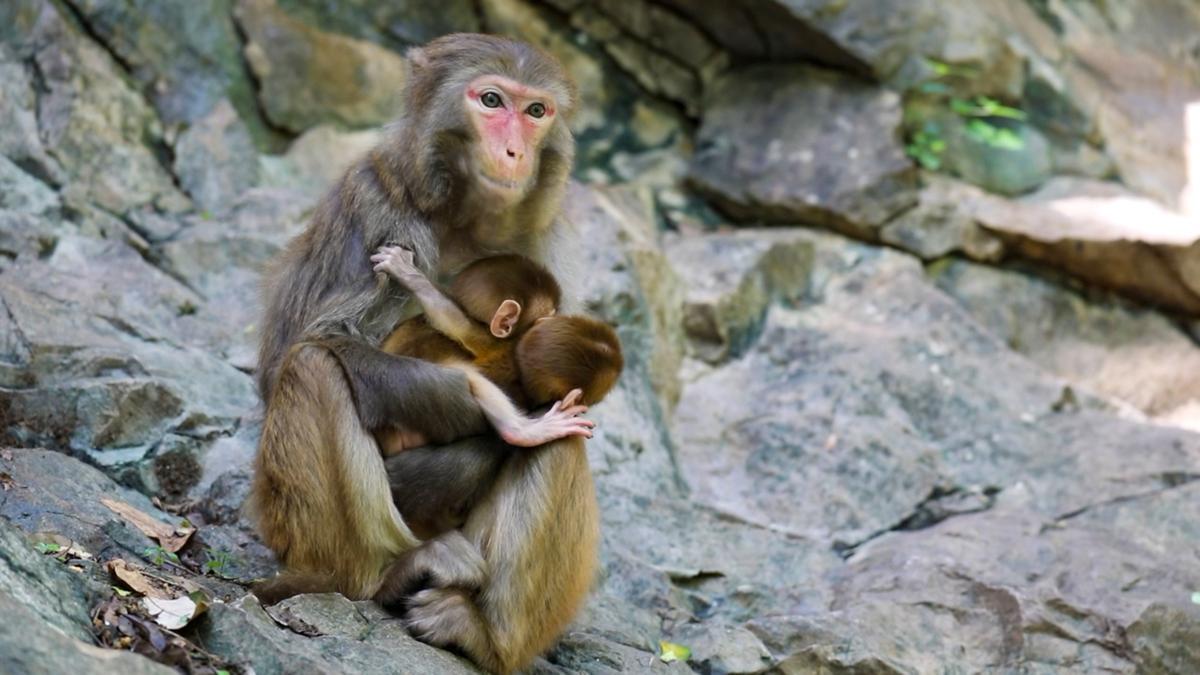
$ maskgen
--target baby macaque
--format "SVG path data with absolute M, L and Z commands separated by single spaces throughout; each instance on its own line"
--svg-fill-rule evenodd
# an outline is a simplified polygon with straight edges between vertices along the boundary
M 460 272 L 451 284 L 448 298 L 415 266 L 412 252 L 405 248 L 386 246 L 371 257 L 376 272 L 384 272 L 403 285 L 422 306 L 426 314 L 400 324 L 381 346 L 388 353 L 415 357 L 464 370 L 473 396 L 501 437 L 512 446 L 533 447 L 567 436 L 591 437 L 594 423 L 579 416 L 611 390 L 624 366 L 618 339 L 611 327 L 585 316 L 556 316 L 562 292 L 555 278 L 543 267 L 520 255 L 503 255 L 480 259 Z M 377 440 L 385 456 L 426 444 L 428 440 L 412 430 L 398 428 L 380 433 Z M 531 418 L 519 410 L 538 407 L 556 401 L 541 418 Z

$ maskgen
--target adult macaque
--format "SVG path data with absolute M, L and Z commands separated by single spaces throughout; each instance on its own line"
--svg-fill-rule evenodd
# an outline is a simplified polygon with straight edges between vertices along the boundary
M 371 258 L 376 271 L 387 273 L 409 290 L 424 309 L 424 315 L 402 323 L 382 344 L 385 352 L 416 357 L 464 370 L 473 395 L 488 419 L 505 442 L 519 447 L 534 447 L 570 435 L 590 438 L 594 423 L 579 417 L 613 387 L 623 366 L 619 341 L 612 328 L 586 316 L 557 315 L 561 291 L 556 279 L 544 267 L 522 256 L 511 254 L 480 259 L 456 275 L 447 298 L 413 263 L 413 253 L 400 247 L 384 247 Z M 399 429 L 380 437 L 380 447 L 386 457 L 406 449 L 427 445 L 427 441 L 409 430 Z M 516 407 L 533 408 L 555 402 L 549 411 L 539 418 L 528 418 Z
M 575 438 L 528 450 L 512 450 L 493 440 L 497 455 L 483 458 L 494 478 L 485 494 L 471 494 L 464 526 L 423 543 L 414 536 L 393 503 L 375 433 L 399 425 L 438 443 L 487 429 L 462 372 L 380 351 L 377 346 L 402 315 L 409 295 L 370 267 L 369 254 L 389 242 L 411 248 L 430 277 L 452 272 L 478 258 L 502 252 L 521 252 L 555 269 L 561 254 L 554 222 L 575 150 L 565 120 L 573 103 L 573 88 L 557 61 L 524 43 L 482 35 L 451 35 L 411 51 L 405 113 L 384 142 L 351 168 L 315 211 L 308 229 L 291 243 L 268 278 L 258 379 L 266 410 L 250 503 L 264 539 L 285 566 L 284 574 L 256 590 L 266 601 L 302 591 L 337 590 L 356 600 L 375 596 L 389 570 L 409 576 L 416 569 L 435 586 L 408 598 L 382 594 L 380 600 L 407 606 L 406 621 L 415 635 L 432 644 L 459 647 L 484 668 L 505 673 L 524 666 L 553 641 L 581 606 L 593 575 L 598 534 L 596 501 L 582 441 Z M 427 464 L 429 483 L 452 480 L 475 470 L 486 446 L 481 441 L 440 449 Z

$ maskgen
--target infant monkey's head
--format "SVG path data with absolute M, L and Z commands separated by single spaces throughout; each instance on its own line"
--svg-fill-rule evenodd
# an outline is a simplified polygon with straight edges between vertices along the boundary
M 517 339 L 516 356 L 523 387 L 533 406 L 563 399 L 573 388 L 583 390 L 582 403 L 590 406 L 602 399 L 615 384 L 623 367 L 623 359 L 618 337 L 611 327 L 599 321 L 583 316 L 556 316 L 562 290 L 553 275 L 534 261 L 519 255 L 501 255 L 478 260 L 460 272 L 451 285 L 450 294 L 469 316 L 488 325 L 492 335 L 500 339 L 513 338 Z
M 602 399 L 614 386 L 623 368 L 623 358 L 618 337 L 609 325 L 588 317 L 559 315 L 539 319 L 517 342 L 517 358 L 523 387 L 533 406 L 563 399 L 573 388 L 582 390 L 581 404 L 593 405 Z
M 556 312 L 561 299 L 561 289 L 555 277 L 542 266 L 523 256 L 508 254 L 480 259 L 469 265 L 456 276 L 450 286 L 450 294 L 468 316 L 487 325 L 493 336 L 499 338 L 519 337 L 538 319 L 550 316 Z

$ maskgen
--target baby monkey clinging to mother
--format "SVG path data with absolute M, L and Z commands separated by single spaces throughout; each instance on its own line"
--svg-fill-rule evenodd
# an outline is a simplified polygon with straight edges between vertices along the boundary
M 533 447 L 568 436 L 590 437 L 594 423 L 579 417 L 611 390 L 624 365 L 617 335 L 608 325 L 587 317 L 556 315 L 562 292 L 555 278 L 542 266 L 522 256 L 510 254 L 481 259 L 468 266 L 454 278 L 447 297 L 416 267 L 412 251 L 402 247 L 385 246 L 371 257 L 376 272 L 385 272 L 406 288 L 424 309 L 425 315 L 402 323 L 384 342 L 381 349 L 392 354 L 411 356 L 464 370 L 473 396 L 501 437 L 512 446 Z M 376 435 L 384 456 L 429 443 L 427 439 L 411 429 L 393 428 Z M 529 418 L 513 402 L 528 410 L 553 402 L 552 408 L 540 418 Z

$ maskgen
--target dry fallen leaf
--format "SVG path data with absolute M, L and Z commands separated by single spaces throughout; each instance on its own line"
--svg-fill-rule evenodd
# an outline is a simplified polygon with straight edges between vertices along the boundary
M 691 651 L 689 647 L 666 641 L 660 641 L 660 652 L 659 659 L 665 663 L 669 663 L 677 661 L 686 661 L 691 655 Z
M 177 630 L 187 625 L 197 613 L 197 603 L 187 596 L 181 596 L 174 599 L 162 599 L 147 597 L 142 599 L 143 608 L 152 616 L 157 624 L 169 630 Z
M 146 513 L 126 503 L 102 497 L 101 503 L 111 510 L 124 518 L 147 536 L 158 541 L 162 548 L 172 553 L 179 551 L 187 542 L 195 531 L 194 528 L 177 527 L 160 521 Z
M 62 535 L 45 532 L 39 532 L 31 535 L 31 539 L 39 552 L 46 554 L 52 554 L 61 560 L 75 559 L 90 560 L 94 556 L 83 549 L 75 542 Z
M 107 568 L 112 575 L 131 589 L 145 596 L 166 600 L 171 598 L 171 594 L 161 588 L 160 584 L 155 583 L 154 579 L 144 574 L 121 559 L 114 559 L 107 562 Z

